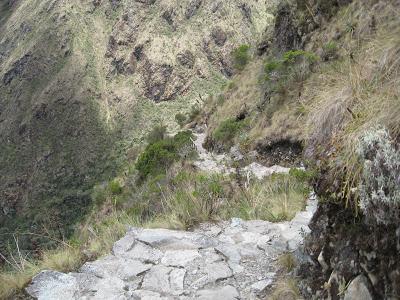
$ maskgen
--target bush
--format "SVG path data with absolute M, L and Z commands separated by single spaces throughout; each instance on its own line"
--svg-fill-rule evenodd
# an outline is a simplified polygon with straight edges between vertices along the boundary
M 358 152 L 362 159 L 363 167 L 362 181 L 360 185 L 360 204 L 361 208 L 368 220 L 380 224 L 397 224 L 400 220 L 400 154 L 399 150 L 395 148 L 394 143 L 390 138 L 389 134 L 386 129 L 378 128 L 367 132 L 361 139 Z
M 144 179 L 150 175 L 154 176 L 165 173 L 169 166 L 171 166 L 173 162 L 178 160 L 181 158 L 188 158 L 194 153 L 194 149 L 192 146 L 192 135 L 190 131 L 185 131 L 179 133 L 172 138 L 164 138 L 156 141 L 148 145 L 144 151 L 139 157 L 135 166 L 139 173 L 140 178 Z
M 236 135 L 244 126 L 246 124 L 242 121 L 239 121 L 233 118 L 230 118 L 220 123 L 220 124 L 215 130 L 212 135 L 213 139 L 219 142 L 226 143 L 231 141 Z
M 175 119 L 179 126 L 182 127 L 184 126 L 186 121 L 187 121 L 187 117 L 183 114 L 181 113 L 179 113 L 175 115 Z
M 323 48 L 322 59 L 325 61 L 333 60 L 338 58 L 338 46 L 335 42 L 331 41 L 324 45 Z
M 165 138 L 167 131 L 167 130 L 166 126 L 162 125 L 156 125 L 148 135 L 147 138 L 147 142 L 150 144 L 154 143 L 154 142 L 162 140 Z
M 313 63 L 317 61 L 318 59 L 318 55 L 317 57 L 314 53 L 302 50 L 291 50 L 284 53 L 282 61 L 286 64 L 292 64 L 296 62 L 300 58 L 305 58 L 309 63 Z
M 298 181 L 306 183 L 310 181 L 314 178 L 315 178 L 315 172 L 312 171 L 295 168 L 291 168 L 289 172 L 289 175 L 297 179 Z
M 280 59 L 273 58 L 266 62 L 264 66 L 265 80 L 268 81 L 275 77 L 276 84 L 277 83 L 275 87 L 272 87 L 272 90 L 277 90 L 277 87 L 285 81 L 289 81 L 302 82 L 308 77 L 310 70 L 311 65 L 317 61 L 318 57 L 314 53 L 302 50 L 291 50 L 284 53 Z M 287 86 L 289 85 L 287 82 L 283 85 Z
M 280 68 L 282 64 L 283 63 L 279 60 L 273 59 L 271 61 L 266 63 L 264 67 L 264 69 L 266 73 L 270 73 Z
M 109 188 L 110 192 L 114 195 L 118 195 L 122 193 L 122 187 L 119 181 L 115 179 L 109 182 Z
M 239 70 L 243 70 L 245 66 L 246 66 L 250 59 L 249 50 L 250 50 L 250 46 L 248 45 L 241 45 L 232 52 L 234 67 Z
M 200 107 L 197 105 L 193 105 L 190 113 L 188 118 L 188 122 L 192 122 L 193 121 L 200 115 L 201 111 Z

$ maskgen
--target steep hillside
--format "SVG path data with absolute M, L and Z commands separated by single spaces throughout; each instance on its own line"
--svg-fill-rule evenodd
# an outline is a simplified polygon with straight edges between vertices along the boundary
M 400 267 L 398 257 L 400 246 L 400 37 L 399 0 L 284 0 L 280 1 L 136 0 L 52 1 L 18 0 L 1 3 L 0 29 L 0 248 L 17 247 L 0 276 L 0 296 L 17 297 L 38 272 L 47 269 L 73 273 L 83 264 L 111 251 L 113 243 L 125 234 L 127 226 L 193 230 L 199 224 L 237 218 L 274 222 L 289 221 L 304 205 L 312 186 L 319 200 L 316 212 L 311 220 L 309 234 L 295 232 L 305 241 L 302 250 L 283 254 L 276 262 L 279 282 L 272 285 L 276 290 L 264 290 L 274 299 L 298 299 L 300 294 L 306 299 L 400 299 Z M 162 275 L 170 292 L 170 268 Z M 46 243 L 59 245 L 56 251 L 44 251 Z M 128 292 L 125 285 L 119 285 L 119 291 Z M 52 281 L 53 272 L 45 272 Z M 152 292 L 161 292 L 151 284 Z
M 176 129 L 175 116 L 177 112 L 189 112 L 193 106 L 213 90 L 217 89 L 235 72 L 230 52 L 240 45 L 252 43 L 260 37 L 270 22 L 274 2 L 247 1 L 243 3 L 236 1 L 53 1 L 19 0 L 15 1 L 2 1 L 0 19 L 0 192 L 0 210 L 1 240 L 7 240 L 15 230 L 25 233 L 56 234 L 59 239 L 69 235 L 72 226 L 85 212 L 91 204 L 90 192 L 93 184 L 108 178 L 126 159 L 127 153 L 140 144 L 145 133 L 156 124 L 164 123 Z M 49 239 L 22 235 L 20 240 L 26 247 L 33 248 Z
M 398 255 L 399 247 L 399 203 L 400 183 L 399 146 L 400 128 L 399 51 L 399 1 L 310 1 L 305 7 L 303 1 L 281 3 L 278 9 L 274 31 L 263 45 L 270 45 L 264 56 L 257 58 L 220 94 L 213 98 L 197 122 L 209 122 L 206 146 L 217 151 L 225 151 L 236 145 L 261 160 L 265 160 L 270 164 L 287 163 L 300 158 L 314 174 L 313 183 L 321 203 L 310 225 L 312 231 L 305 245 L 306 256 L 300 256 L 302 263 L 297 273 L 303 281 L 301 286 L 305 299 L 396 299 L 400 296 Z

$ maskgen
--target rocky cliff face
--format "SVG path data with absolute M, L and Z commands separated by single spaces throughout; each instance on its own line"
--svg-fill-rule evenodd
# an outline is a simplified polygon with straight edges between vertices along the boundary
M 231 60 L 231 51 L 242 44 L 252 43 L 260 37 L 270 22 L 274 2 L 248 1 L 210 1 L 206 0 L 176 1 L 59 1 L 49 0 L 43 1 L 22 0 L 1 2 L 0 15 L 0 209 L 1 240 L 18 228 L 22 231 L 49 233 L 63 236 L 69 233 L 68 228 L 75 223 L 90 204 L 90 189 L 94 182 L 106 177 L 116 166 L 115 161 L 124 161 L 126 152 L 141 141 L 143 134 L 156 123 L 162 122 L 175 128 L 174 117 L 176 113 L 189 111 L 192 104 L 204 98 L 234 73 Z M 39 238 L 21 238 L 21 242 L 29 249 L 46 240 Z

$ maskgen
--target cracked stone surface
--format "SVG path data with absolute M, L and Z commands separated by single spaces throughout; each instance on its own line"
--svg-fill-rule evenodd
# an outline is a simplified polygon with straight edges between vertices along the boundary
M 308 225 L 316 206 L 316 199 L 310 198 L 306 210 L 298 213 L 291 222 L 273 223 L 262 221 L 245 221 L 236 218 L 229 221 L 201 224 L 192 232 L 157 229 L 130 228 L 125 236 L 115 243 L 111 254 L 93 262 L 89 262 L 82 266 L 79 272 L 66 274 L 53 271 L 43 271 L 34 278 L 27 291 L 33 297 L 42 300 L 71 299 L 215 299 L 263 299 L 266 291 L 274 282 L 277 267 L 274 263 L 279 255 L 286 251 L 294 251 L 302 242 L 303 233 L 309 231 Z

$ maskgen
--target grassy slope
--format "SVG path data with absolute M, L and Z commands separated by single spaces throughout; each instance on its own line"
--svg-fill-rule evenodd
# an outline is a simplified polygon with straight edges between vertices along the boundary
M 230 43 L 224 51 L 238 44 L 247 42 L 250 37 L 257 38 L 271 19 L 264 4 L 254 1 L 253 6 L 253 23 L 245 23 L 234 1 L 225 2 L 228 12 L 236 17 L 223 19 L 210 15 L 208 10 L 202 9 L 190 20 L 182 19 L 182 25 L 177 32 L 172 32 L 160 15 L 165 5 L 156 5 L 146 8 L 136 2 L 124 1 L 120 8 L 111 9 L 111 4 L 106 1 L 93 12 L 92 2 L 72 1 L 50 1 L 20 0 L 12 9 L 1 11 L 0 36 L 0 75 L 1 79 L 26 54 L 30 55 L 29 61 L 9 85 L 0 83 L 1 103 L 0 134 L 0 177 L 1 203 L 8 215 L 0 215 L 1 239 L 11 241 L 11 233 L 15 231 L 57 234 L 58 239 L 69 235 L 73 229 L 73 225 L 91 206 L 90 191 L 94 183 L 111 177 L 113 171 L 126 163 L 127 153 L 142 143 L 144 134 L 156 124 L 164 123 L 174 130 L 178 128 L 174 119 L 176 113 L 190 111 L 200 92 L 204 95 L 218 91 L 226 80 L 215 66 L 211 65 L 202 53 L 201 39 L 209 33 L 209 26 L 219 21 L 225 29 L 237 28 L 237 32 L 231 32 Z M 201 59 L 201 68 L 207 72 L 207 79 L 196 78 L 187 93 L 173 101 L 157 104 L 144 98 L 140 89 L 143 83 L 138 75 L 107 77 L 111 63 L 105 59 L 109 37 L 123 13 L 132 11 L 148 21 L 141 31 L 140 40 L 154 40 L 154 49 L 149 55 L 158 63 L 169 63 L 175 65 L 175 53 L 188 46 L 184 41 L 189 41 L 194 35 L 198 39 L 190 45 Z M 48 238 L 33 238 L 24 236 L 19 240 L 24 247 L 31 250 Z M 184 11 L 178 0 L 166 3 L 180 8 L 179 14 L 183 16 Z M 122 55 L 129 54 L 134 45 L 121 49 Z M 197 35 L 199 25 L 206 27 Z
M 2 115 L 4 121 L 0 128 L 2 135 L 1 151 L 2 204 L 10 210 L 6 216 L 1 215 L 2 233 L 1 237 L 3 241 L 11 238 L 9 233 L 18 229 L 23 232 L 32 231 L 41 234 L 53 234 L 55 227 L 61 236 L 72 231 L 70 226 L 80 218 L 90 202 L 90 188 L 99 175 L 95 165 L 107 158 L 110 130 L 105 124 L 94 93 L 95 77 L 88 76 L 82 66 L 89 68 L 94 63 L 87 54 L 90 50 L 80 43 L 85 30 L 76 23 L 78 8 L 71 3 L 61 2 L 52 7 L 49 2 L 22 1 L 15 9 L 4 26 L 5 34 L 1 45 L 8 54 L 7 59 L 2 62 L 2 72 L 12 69 L 15 62 L 26 54 L 31 55 L 28 63 L 22 68 L 22 72 L 13 79 L 9 85 L 3 83 L 0 87 L 1 95 L 8 95 L 1 99 L 3 108 Z M 46 240 L 46 238 L 21 236 L 20 242 L 27 250 Z M 22 23 L 31 28 L 27 33 L 21 33 Z M 106 169 L 101 165 L 102 172 Z
M 398 54 L 400 47 L 398 9 L 389 4 L 372 11 L 370 6 L 359 1 L 355 1 L 350 6 L 342 8 L 331 21 L 313 34 L 306 46 L 307 51 L 323 56 L 324 47 L 329 43 L 334 43 L 337 57 L 328 61 L 320 60 L 310 72 L 304 72 L 302 76 L 306 78 L 295 84 L 285 84 L 284 89 L 279 91 L 278 96 L 279 101 L 263 103 L 261 107 L 265 85 L 263 64 L 271 62 L 271 58 L 258 58 L 233 80 L 220 97 L 215 97 L 206 110 L 203 117 L 209 120 L 209 135 L 225 120 L 237 116 L 245 108 L 248 113 L 249 128 L 246 132 L 237 136 L 234 141 L 240 144 L 244 150 L 255 148 L 259 140 L 296 139 L 303 141 L 309 154 L 315 154 L 333 144 L 336 150 L 330 169 L 339 174 L 345 174 L 343 191 L 346 196 L 358 185 L 358 177 L 361 171 L 355 154 L 358 138 L 367 130 L 378 125 L 385 125 L 395 139 L 400 135 L 399 127 L 400 93 L 398 84 L 400 79 Z

